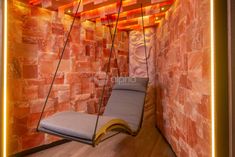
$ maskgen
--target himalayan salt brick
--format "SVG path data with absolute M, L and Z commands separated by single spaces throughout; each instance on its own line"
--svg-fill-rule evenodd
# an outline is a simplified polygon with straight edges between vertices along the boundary
M 74 83 L 80 83 L 81 81 L 81 77 L 80 79 L 81 74 L 77 72 L 69 72 L 71 73 L 67 73 L 66 76 L 65 83 L 73 84 Z
M 104 37 L 103 42 L 102 46 L 103 44 L 103 48 L 106 48 L 107 43 L 107 39 L 106 40 Z
M 38 123 L 40 117 L 40 113 L 30 113 L 30 115 L 27 122 L 28 128 L 33 129 L 31 130 L 35 130 Z
M 128 56 L 128 52 L 127 51 L 119 50 L 118 51 L 118 55 L 123 55 Z
M 82 3 L 82 5 L 88 4 L 93 2 L 93 0 L 83 0 Z
M 40 61 L 39 64 L 39 72 L 42 78 L 43 77 L 50 76 L 52 74 L 54 74 L 55 70 L 55 64 L 53 64 L 53 61 Z
M 208 80 L 209 80 L 211 76 L 210 75 L 211 73 L 210 70 L 211 72 L 210 68 L 211 64 L 210 66 L 210 50 L 209 49 L 205 49 L 204 53 L 203 54 L 202 69 L 202 75 L 203 79 Z
M 65 31 L 64 33 L 64 26 L 61 24 L 56 23 L 52 23 L 52 33 L 58 35 L 64 35 Z
M 12 131 L 14 132 L 11 134 L 18 136 L 22 136 L 26 134 L 27 134 L 28 130 L 27 123 L 20 124 L 16 123 L 14 123 L 13 126 Z
M 16 104 L 13 110 L 13 114 L 15 118 L 21 119 L 24 118 L 29 115 L 30 111 L 30 108 L 27 103 L 24 104 L 23 102 L 21 106 L 21 104 Z
M 78 102 L 76 106 L 76 111 L 82 112 L 86 112 L 87 110 L 87 102 L 85 101 L 81 101 L 83 102 Z
M 22 147 L 23 149 L 27 149 L 35 147 L 40 145 L 44 143 L 44 134 L 42 133 L 35 133 L 31 134 L 23 136 L 22 141 Z
M 42 108 L 45 102 L 45 99 L 38 99 L 30 101 L 30 113 L 40 113 L 42 110 Z M 54 111 L 54 107 L 57 103 L 57 100 L 55 99 L 48 99 L 47 105 L 46 106 L 45 111 Z
M 56 112 L 69 111 L 70 111 L 72 107 L 71 106 L 70 102 L 62 102 L 64 103 L 60 103 L 56 105 Z
M 71 94 L 71 98 L 73 98 L 77 95 L 81 94 L 81 83 L 74 83 L 73 85 L 72 83 L 70 90 Z
M 197 53 L 191 53 L 188 55 L 188 59 L 190 60 L 188 60 L 189 70 L 201 70 L 202 66 L 203 58 L 203 53 L 199 52 L 195 52 Z
M 87 111 L 89 114 L 93 114 L 97 112 L 97 110 L 96 106 L 97 108 L 96 103 L 94 100 L 91 100 L 87 102 L 88 106 L 87 104 Z
M 23 65 L 23 77 L 28 79 L 29 78 L 37 78 L 38 76 L 38 66 L 36 65 Z
M 201 99 L 201 103 L 199 105 L 198 103 L 197 109 L 199 114 L 201 114 L 204 118 L 209 119 L 210 119 L 210 112 L 211 114 L 210 109 L 210 96 L 206 95 L 203 95 Z
M 91 94 L 89 93 L 85 94 L 79 94 L 73 99 L 78 102 L 83 101 L 87 101 L 91 98 Z
M 87 72 L 91 71 L 91 63 L 89 62 L 82 62 L 78 61 L 77 63 L 76 61 L 76 71 L 79 72 Z
M 53 91 L 67 90 L 71 89 L 70 88 L 70 84 L 65 84 L 61 85 L 54 85 L 53 87 Z
M 60 67 L 59 68 L 59 72 L 70 72 L 71 68 L 70 64 L 71 66 L 71 61 L 69 60 L 61 60 Z M 58 63 L 59 62 L 55 62 L 53 63 L 57 65 Z
M 108 0 L 94 0 L 94 3 L 95 5 L 106 2 Z
M 86 30 L 86 40 L 94 40 L 94 31 L 88 30 Z
M 54 83 L 55 84 L 64 84 L 65 77 L 64 74 L 65 76 L 64 72 L 58 72 L 55 78 Z M 45 78 L 45 84 L 51 84 L 52 82 L 53 77 L 51 76 L 52 77 Z
M 70 59 L 71 50 L 70 46 L 67 46 L 64 51 L 62 59 L 66 60 Z M 61 57 L 63 50 L 62 46 L 60 49 L 59 47 L 59 55 L 58 53 L 59 59 Z
M 108 58 L 110 55 L 110 49 L 103 49 L 103 57 Z M 112 52 L 112 56 L 113 58 L 113 54 Z
M 45 136 L 45 144 L 49 144 L 56 141 L 61 140 L 61 138 L 59 137 L 47 134 Z
M 10 80 L 11 83 L 9 85 L 9 92 L 10 90 L 9 95 L 9 99 L 13 101 L 20 100 L 22 100 L 23 92 L 22 94 L 24 84 L 23 83 L 22 81 L 13 79 L 14 80 Z M 17 92 L 14 91 L 19 91 Z
M 37 44 L 38 42 L 38 38 L 37 37 L 33 37 L 23 36 L 22 38 L 22 42 L 26 44 Z
M 19 139 L 15 136 L 11 136 L 11 140 L 9 140 L 9 152 L 14 153 L 16 153 L 20 151 L 20 144 Z
M 209 143 L 211 136 L 211 124 L 207 123 L 203 123 L 203 130 L 202 128 L 203 132 L 203 136 L 204 140 L 208 142 Z
M 38 90 L 38 97 L 41 98 L 46 98 L 47 94 L 48 94 L 50 85 L 49 84 L 47 85 L 39 85 Z M 49 97 L 52 98 L 54 97 L 54 91 L 52 90 Z
M 67 91 L 58 91 L 58 103 L 63 103 L 71 101 L 70 100 L 70 90 L 65 90 Z
M 78 25 L 79 26 L 74 25 L 71 33 L 72 34 L 71 37 L 71 42 L 76 43 L 78 43 L 80 40 L 80 26 Z
M 194 147 L 197 143 L 198 138 L 196 130 L 197 130 L 197 126 L 195 125 L 197 125 L 195 121 L 192 121 L 189 117 L 187 121 L 188 122 L 187 133 L 188 137 L 187 138 L 187 143 L 192 147 Z
M 38 86 L 25 86 L 23 89 L 23 98 L 26 100 L 31 100 L 39 98 L 38 97 Z
M 48 8 L 52 6 L 52 0 L 42 0 L 42 7 L 44 8 Z
M 32 7 L 30 8 L 31 10 L 30 9 L 31 16 L 37 17 L 40 16 L 41 17 L 48 18 L 49 20 L 49 18 L 52 14 L 52 12 L 46 9 L 41 9 L 36 7 Z
M 16 55 L 14 56 L 19 57 L 29 58 L 31 59 L 38 56 L 38 45 L 32 44 L 16 43 L 15 42 L 13 49 L 14 52 L 18 52 L 14 54 Z
M 86 56 L 90 56 L 90 47 L 91 46 L 87 45 L 85 47 L 85 54 Z
M 40 50 L 39 54 L 38 58 L 39 56 L 39 60 L 42 60 L 47 61 L 48 60 L 49 61 L 58 59 L 58 55 L 56 53 L 52 52 L 41 52 Z
M 94 84 L 87 79 L 86 79 L 82 81 L 82 89 L 81 87 L 82 93 L 91 93 L 95 90 L 93 90 L 94 88 Z

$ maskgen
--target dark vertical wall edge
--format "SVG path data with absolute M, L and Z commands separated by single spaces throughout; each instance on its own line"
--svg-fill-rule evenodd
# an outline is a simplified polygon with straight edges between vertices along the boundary
M 228 88 L 228 38 L 227 33 L 228 29 L 227 20 L 227 2 L 225 1 L 218 0 L 214 0 L 215 4 L 214 3 L 215 20 L 214 18 L 215 26 L 215 91 L 215 127 L 215 153 L 216 157 L 228 157 L 229 155 L 229 118 L 228 113 L 229 109 Z
M 235 151 L 235 110 L 235 106 L 234 108 L 235 102 L 235 82 L 232 80 L 235 79 L 235 38 L 235 1 L 233 0 L 228 0 L 228 36 L 229 44 L 228 42 L 229 56 L 228 54 L 229 60 L 229 75 L 230 79 L 229 86 L 229 97 L 230 95 L 229 101 L 230 99 L 229 106 L 229 111 L 230 117 L 229 115 L 230 121 L 230 135 L 229 133 L 230 137 L 230 157 L 234 157 L 235 155 L 234 151 Z
M 232 63 L 232 78 L 235 79 L 235 43 L 234 45 L 235 41 L 235 1 L 233 0 L 231 0 L 231 13 L 230 11 L 231 17 L 231 47 L 232 61 L 233 65 Z M 233 92 L 232 99 L 233 97 L 232 107 L 233 105 L 232 110 L 233 116 L 232 120 L 233 118 L 232 131 L 234 133 L 232 133 L 234 136 L 232 136 L 232 148 L 233 152 L 232 156 L 234 157 L 235 155 L 234 151 L 235 151 L 235 106 L 234 108 L 235 104 L 235 92 Z M 232 85 L 233 91 L 235 91 L 235 83 L 234 81 Z
M 231 0 L 227 0 L 227 5 L 228 11 L 227 9 L 228 16 L 227 14 L 228 24 L 228 65 L 229 81 L 229 138 L 229 157 L 232 157 L 232 148 L 233 136 L 232 132 L 233 122 L 233 115 L 232 117 L 233 109 L 232 105 L 233 103 L 233 89 L 232 72 L 232 61 L 231 44 Z
M 0 108 L 0 142 L 1 140 L 0 145 L 0 151 L 1 153 L 2 151 L 2 116 L 3 118 L 2 113 L 2 78 L 3 74 L 2 76 L 3 71 L 2 73 L 3 62 L 2 57 L 3 53 L 2 49 L 3 50 L 2 44 L 3 42 L 3 35 L 2 37 L 3 33 L 3 4 L 2 0 L 0 2 L 0 70 L 1 68 L 0 73 L 0 103 L 1 101 L 0 105 L 1 103 Z M 2 155 L 2 153 L 0 155 L 1 157 Z

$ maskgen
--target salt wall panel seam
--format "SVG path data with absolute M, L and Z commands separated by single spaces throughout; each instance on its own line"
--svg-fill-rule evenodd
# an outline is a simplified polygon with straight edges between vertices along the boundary
M 183 157 L 207 157 L 211 156 L 211 133 L 210 96 L 211 98 L 210 89 L 210 1 L 206 0 L 199 1 L 195 0 L 177 0 L 170 10 L 168 12 L 165 19 L 162 20 L 156 32 L 156 78 L 156 121 L 158 126 L 178 156 Z
M 68 16 L 59 17 L 57 12 L 53 12 L 45 9 L 29 6 L 15 0 L 13 1 L 8 1 L 9 5 L 9 71 L 8 73 L 9 85 L 8 89 L 9 93 L 9 108 L 10 112 L 9 135 L 9 140 L 10 154 L 16 153 L 25 150 L 58 140 L 59 138 L 45 134 L 36 132 L 35 128 L 51 82 L 62 49 L 72 21 L 72 17 Z M 111 40 L 108 28 L 103 26 L 98 23 L 97 24 L 87 21 L 82 23 L 77 19 L 74 26 L 66 49 L 51 93 L 45 111 L 45 116 L 49 116 L 57 112 L 65 111 L 69 110 L 96 114 L 98 99 L 100 97 L 105 77 L 105 72 L 110 51 Z M 128 34 L 125 32 L 118 32 L 115 41 L 115 52 L 117 55 L 117 61 L 112 55 L 109 77 L 117 76 L 117 62 L 119 65 L 121 75 L 128 75 Z M 103 110 L 110 94 L 111 81 L 109 82 L 104 99 Z

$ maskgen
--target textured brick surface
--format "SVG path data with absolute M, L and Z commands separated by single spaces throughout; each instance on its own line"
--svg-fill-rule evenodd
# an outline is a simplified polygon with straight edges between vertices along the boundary
M 52 136 L 35 132 L 36 125 L 39 119 L 40 113 L 49 89 L 50 84 L 61 54 L 62 49 L 72 21 L 71 17 L 66 15 L 59 18 L 57 12 L 53 12 L 35 7 L 30 7 L 16 1 L 13 2 L 9 1 L 10 10 L 9 23 L 9 85 L 10 122 L 10 154 L 14 153 L 54 141 L 59 139 Z M 97 104 L 100 93 L 101 86 L 104 79 L 109 53 L 109 48 L 111 43 L 109 29 L 89 21 L 81 23 L 77 20 L 74 26 L 57 75 L 45 111 L 45 116 L 49 116 L 56 112 L 70 110 L 86 112 L 93 114 L 97 113 Z M 119 32 L 115 41 L 115 51 L 118 63 L 122 64 L 120 70 L 122 75 L 128 75 L 128 37 L 126 32 Z M 114 75 L 117 70 L 117 66 L 114 62 L 114 56 L 113 54 L 109 77 Z M 107 90 L 104 102 L 106 102 L 109 94 Z M 122 40 L 117 38 L 122 36 Z
M 168 12 L 166 17 L 161 23 L 156 32 L 156 82 L 157 86 L 156 95 L 156 117 L 157 125 L 165 136 L 179 157 L 207 157 L 211 156 L 211 127 L 210 104 L 210 33 L 209 29 L 210 25 L 210 17 L 209 15 L 210 5 L 208 0 L 196 1 L 198 0 L 178 0 Z
M 149 80 L 148 91 L 146 99 L 145 109 L 145 113 L 146 113 L 148 109 L 150 111 L 154 110 L 155 104 L 154 96 L 155 97 L 154 93 L 155 87 L 155 59 L 156 61 L 155 54 L 155 39 L 156 29 L 154 28 L 146 28 L 145 30 L 146 50 L 146 55 L 145 52 L 145 46 L 144 41 L 143 30 L 142 29 L 136 30 L 131 31 L 129 34 L 130 60 L 129 68 L 130 76 L 139 77 L 149 77 Z M 145 66 L 148 65 L 148 72 L 149 76 L 147 74 L 147 66 Z M 146 57 L 147 59 L 147 64 L 146 63 Z

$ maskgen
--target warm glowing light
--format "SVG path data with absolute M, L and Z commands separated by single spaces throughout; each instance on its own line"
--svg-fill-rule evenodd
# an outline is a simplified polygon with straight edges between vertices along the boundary
M 71 10 L 66 11 L 69 13 L 71 13 Z
M 136 2 L 137 1 L 130 0 L 127 0 L 123 1 L 123 7 L 124 7 L 135 4 Z
M 30 0 L 29 3 L 29 4 L 33 5 L 37 5 L 42 3 L 41 2 L 40 0 Z
M 4 58 L 3 63 L 4 61 L 3 74 L 4 74 L 3 77 L 3 153 L 3 157 L 7 157 L 7 53 L 8 43 L 7 34 L 8 30 L 7 25 L 8 21 L 7 20 L 8 15 L 8 11 L 7 13 L 8 7 L 7 0 L 5 0 L 4 3 L 4 35 L 3 42 L 4 40 L 3 49 L 3 54 Z
M 214 55 L 215 51 L 214 46 L 214 0 L 210 0 L 210 5 L 211 27 L 210 25 L 211 29 L 211 111 L 212 127 L 212 141 L 211 139 L 212 145 L 212 157 L 215 157 L 215 64 Z
M 85 18 L 86 19 L 91 18 L 89 19 L 96 18 L 100 18 L 100 14 L 101 10 L 105 10 L 108 12 L 105 14 L 110 15 L 108 14 L 112 15 L 113 18 L 117 17 L 117 13 L 115 8 L 117 7 L 115 2 L 115 4 L 111 4 L 103 6 L 89 10 L 85 10 L 82 12 L 80 12 L 80 16 Z M 158 10 L 159 8 L 162 12 L 152 11 L 148 13 L 150 15 L 161 14 L 166 10 L 167 6 L 173 3 L 173 1 L 169 1 L 168 3 L 152 4 L 153 5 L 143 7 L 143 10 L 150 10 L 154 8 Z M 123 12 L 120 13 L 120 17 L 127 17 L 131 15 L 136 15 L 135 19 L 136 18 L 140 16 L 137 15 L 140 15 L 141 11 L 141 9 L 137 6 L 139 5 L 135 5 L 135 7 L 130 10 L 131 9 L 123 9 Z M 128 3 L 127 1 L 123 1 L 123 3 Z M 110 13 L 110 10 L 114 10 L 112 11 Z M 165 10 L 161 10 L 162 8 Z
M 124 24 L 131 23 L 133 23 L 134 22 L 142 19 L 142 17 L 134 17 L 136 18 L 124 19 L 120 19 L 118 25 L 120 26 Z M 148 19 L 153 18 L 151 17 L 155 18 L 157 16 L 162 16 L 160 17 L 165 16 L 165 12 L 164 12 L 162 13 L 161 13 L 153 15 L 147 15 L 143 16 L 145 20 Z M 110 21 L 108 25 L 108 23 L 109 22 L 105 22 L 105 20 L 107 21 L 106 19 L 104 20 L 103 20 L 103 24 L 104 22 L 105 24 L 106 26 L 114 24 L 115 22 Z M 159 17 L 159 20 L 155 21 L 155 23 L 158 23 L 160 19 Z
M 166 9 L 163 7 L 161 7 L 161 11 L 164 11 Z

